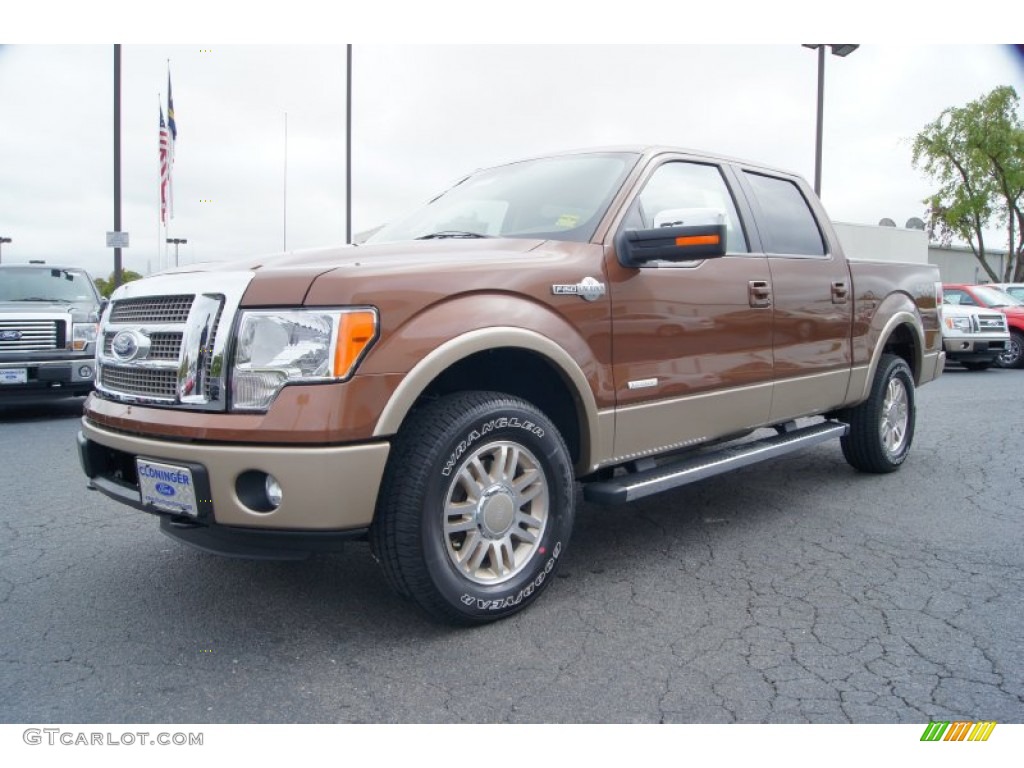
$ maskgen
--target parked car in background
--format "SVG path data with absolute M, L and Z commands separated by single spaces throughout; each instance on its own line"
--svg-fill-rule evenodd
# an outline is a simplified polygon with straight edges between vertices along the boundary
M 947 302 L 942 305 L 943 342 L 947 361 L 957 362 L 970 371 L 985 370 L 998 363 L 1001 356 L 1006 353 L 1010 340 L 1006 317 L 1000 312 L 967 305 L 959 305 Z
M 35 263 L 0 265 L 0 403 L 22 398 L 79 396 L 88 394 L 93 388 L 95 368 L 95 344 L 99 319 L 103 302 L 91 278 L 84 270 Z
M 991 286 L 999 289 L 1019 300 L 1024 301 L 1024 283 L 993 283 Z
M 1009 327 L 1010 339 L 1008 349 L 1000 356 L 1000 364 L 1007 368 L 1024 368 L 1024 302 L 1001 290 L 990 285 L 943 284 L 945 303 L 962 306 L 973 306 L 997 310 L 1005 316 Z

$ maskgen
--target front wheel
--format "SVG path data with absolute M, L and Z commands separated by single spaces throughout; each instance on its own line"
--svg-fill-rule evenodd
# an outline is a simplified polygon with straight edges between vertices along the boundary
M 570 460 L 562 436 L 542 412 L 523 400 L 498 393 L 468 392 L 444 397 L 417 410 L 402 427 L 392 447 L 371 532 L 371 544 L 391 585 L 435 618 L 462 624 L 483 623 L 508 616 L 529 605 L 550 582 L 556 565 L 565 552 L 573 522 L 574 484 Z
M 841 419 L 849 423 L 849 431 L 841 440 L 843 454 L 849 464 L 860 471 L 872 473 L 889 473 L 897 470 L 906 459 L 913 439 L 915 423 L 915 396 L 912 372 L 904 359 L 890 354 L 883 354 L 880 359 L 869 397 L 866 401 L 842 414 Z
M 1001 355 L 999 359 L 1000 365 L 1005 368 L 1020 368 L 1024 367 L 1024 334 L 1016 330 L 1011 330 L 1010 337 L 1007 348 Z

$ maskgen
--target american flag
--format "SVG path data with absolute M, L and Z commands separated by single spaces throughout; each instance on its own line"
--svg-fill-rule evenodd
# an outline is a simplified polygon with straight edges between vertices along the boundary
M 163 115 L 162 106 L 160 106 L 159 135 L 160 181 L 160 215 L 161 221 L 166 227 L 168 220 L 168 208 L 170 177 L 170 139 Z

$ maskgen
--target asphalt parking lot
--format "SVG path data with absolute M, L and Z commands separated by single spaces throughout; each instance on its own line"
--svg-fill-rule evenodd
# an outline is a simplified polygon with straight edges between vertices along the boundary
M 836 442 L 620 508 L 580 506 L 576 531 L 555 583 L 531 609 L 501 623 L 459 631 L 429 622 L 389 591 L 365 544 L 352 544 L 346 553 L 285 564 L 231 560 L 196 553 L 159 534 L 156 520 L 86 490 L 74 448 L 80 402 L 0 409 L 0 605 L 0 721 L 10 723 L 458 722 L 909 723 L 960 719 L 1024 723 L 1024 418 L 1024 371 L 967 372 L 951 367 L 941 379 L 918 392 L 918 425 L 912 455 L 901 471 L 890 476 L 861 476 L 846 466 Z

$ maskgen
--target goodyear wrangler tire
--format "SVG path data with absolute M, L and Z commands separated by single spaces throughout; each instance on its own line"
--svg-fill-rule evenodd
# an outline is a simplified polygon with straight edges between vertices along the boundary
M 845 412 L 840 418 L 849 423 L 849 433 L 841 439 L 842 452 L 849 464 L 860 471 L 871 473 L 888 473 L 898 470 L 906 458 L 913 440 L 916 416 L 914 384 L 911 370 L 902 358 L 889 354 L 883 354 L 880 359 L 869 397 L 865 402 Z
M 483 623 L 505 617 L 528 606 L 551 581 L 557 564 L 565 553 L 574 517 L 574 483 L 570 459 L 563 438 L 545 415 L 524 400 L 497 393 L 471 391 L 442 398 L 413 413 L 394 441 L 382 485 L 370 541 L 391 585 L 435 618 L 459 624 Z

